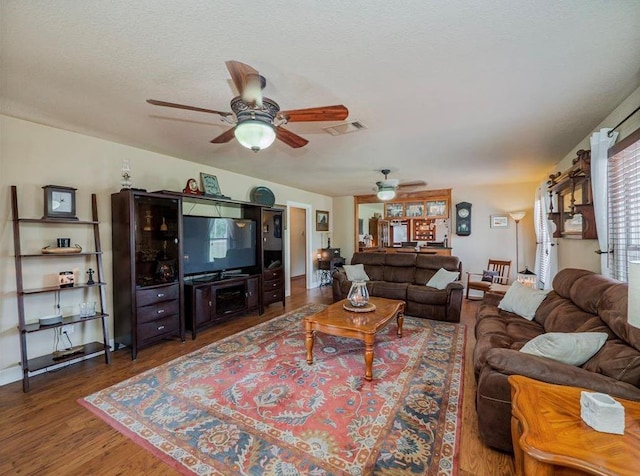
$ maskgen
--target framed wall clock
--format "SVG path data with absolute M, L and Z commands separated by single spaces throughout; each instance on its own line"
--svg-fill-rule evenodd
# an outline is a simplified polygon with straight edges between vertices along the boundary
M 76 204 L 75 195 L 76 189 L 71 187 L 52 185 L 47 185 L 42 187 L 44 190 L 44 214 L 43 218 L 54 219 L 66 219 L 77 220 L 76 213 Z
M 471 210 L 472 204 L 468 202 L 461 202 L 456 205 L 456 226 L 455 231 L 458 236 L 466 236 L 470 235 L 471 231 Z

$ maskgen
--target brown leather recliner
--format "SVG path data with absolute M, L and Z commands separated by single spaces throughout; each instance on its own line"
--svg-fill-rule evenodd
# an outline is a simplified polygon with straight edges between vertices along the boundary
M 565 269 L 557 274 L 553 282 L 553 289 L 538 308 L 532 322 L 497 307 L 503 296 L 488 292 L 477 313 L 475 331 L 477 342 L 474 351 L 474 367 L 477 383 L 476 406 L 481 439 L 489 446 L 507 452 L 513 452 L 510 426 L 511 412 L 511 390 L 506 377 L 517 374 L 554 384 L 575 386 L 621 398 L 640 401 L 640 329 L 627 325 L 627 285 L 587 270 Z M 536 336 L 548 332 L 606 332 L 608 339 L 598 353 L 581 366 L 577 367 L 546 358 L 519 352 L 523 345 Z

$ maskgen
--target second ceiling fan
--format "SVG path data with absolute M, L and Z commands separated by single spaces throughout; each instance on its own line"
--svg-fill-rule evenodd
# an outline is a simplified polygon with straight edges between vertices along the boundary
M 308 140 L 283 127 L 290 122 L 339 121 L 346 119 L 348 115 L 348 109 L 343 105 L 324 106 L 310 108 L 281 111 L 279 105 L 273 100 L 262 95 L 262 91 L 266 85 L 266 79 L 250 66 L 234 60 L 225 62 L 234 84 L 240 95 L 232 99 L 230 105 L 232 112 L 226 112 L 163 101 L 151 99 L 146 101 L 153 105 L 162 106 L 220 115 L 222 120 L 234 126 L 212 140 L 212 143 L 227 143 L 235 137 L 242 145 L 256 152 L 270 146 L 276 138 L 293 148 L 300 148 L 307 144 Z
M 384 175 L 384 180 L 376 182 L 376 186 L 373 190 L 377 192 L 377 197 L 382 201 L 393 199 L 399 189 L 410 189 L 418 187 L 423 187 L 428 184 L 424 181 L 420 180 L 420 181 L 405 182 L 401 183 L 398 179 L 389 179 L 388 176 L 390 169 L 383 169 L 379 171 Z

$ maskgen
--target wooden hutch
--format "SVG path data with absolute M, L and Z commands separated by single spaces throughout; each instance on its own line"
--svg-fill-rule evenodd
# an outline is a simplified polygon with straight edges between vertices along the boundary
M 371 238 L 370 243 L 362 242 L 359 238 L 359 228 L 355 237 L 356 245 L 355 249 L 362 251 L 385 251 L 389 252 L 416 251 L 413 247 L 409 249 L 394 244 L 394 224 L 406 225 L 407 234 L 405 242 L 421 242 L 426 244 L 420 247 L 420 252 L 432 254 L 436 253 L 450 255 L 450 249 L 447 242 L 450 238 L 450 230 L 448 224 L 451 205 L 451 189 L 442 189 L 408 193 L 399 192 L 393 200 L 382 202 L 375 194 L 355 196 L 355 224 L 360 220 L 368 220 L 368 234 Z M 360 206 L 366 204 L 381 204 L 381 212 L 373 217 L 361 217 L 359 212 Z M 446 228 L 438 233 L 438 226 Z M 438 241 L 438 235 L 445 238 Z
M 547 183 L 551 204 L 548 217 L 555 225 L 554 238 L 597 239 L 597 235 L 592 195 L 590 169 L 590 150 L 579 150 L 572 162 L 572 166 L 568 170 L 550 175 Z M 557 209 L 554 209 L 554 195 L 557 203 Z

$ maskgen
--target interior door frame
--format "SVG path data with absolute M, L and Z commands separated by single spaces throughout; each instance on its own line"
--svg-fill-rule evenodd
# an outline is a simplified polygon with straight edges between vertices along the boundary
M 284 234 L 285 240 L 285 296 L 291 296 L 291 271 L 290 252 L 291 208 L 305 209 L 305 285 L 306 289 L 311 289 L 311 282 L 313 266 L 312 255 L 310 251 L 312 248 L 312 221 L 311 219 L 312 205 L 304 203 L 292 201 L 287 201 L 286 206 L 286 233 Z

